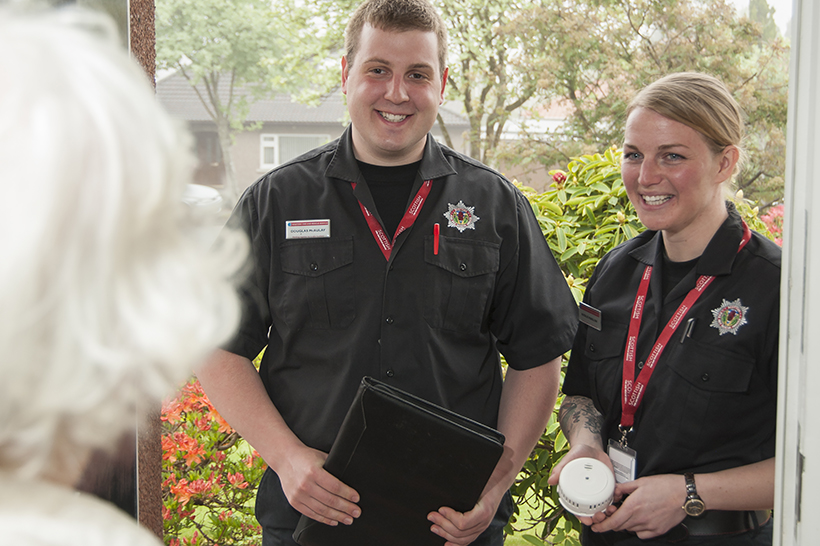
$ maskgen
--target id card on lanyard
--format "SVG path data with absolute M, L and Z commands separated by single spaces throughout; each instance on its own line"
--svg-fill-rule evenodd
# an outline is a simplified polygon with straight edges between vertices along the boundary
M 637 453 L 628 447 L 627 436 L 633 429 L 635 414 L 642 401 L 648 383 L 658 361 L 671 338 L 693 305 L 714 280 L 714 276 L 701 275 L 697 280 L 694 288 L 689 292 L 664 328 L 654 345 L 637 378 L 635 378 L 635 366 L 638 337 L 653 267 L 647 265 L 642 276 L 632 309 L 627 339 L 624 351 L 621 401 L 622 413 L 619 428 L 622 437 L 619 442 L 609 441 L 608 453 L 616 469 L 616 479 L 618 483 L 634 480 L 637 463 Z M 743 235 L 737 251 L 739 253 L 751 239 L 751 231 L 743 221 Z

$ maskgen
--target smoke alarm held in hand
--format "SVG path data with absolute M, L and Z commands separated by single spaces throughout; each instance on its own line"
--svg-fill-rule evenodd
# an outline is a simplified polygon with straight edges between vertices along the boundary
M 560 503 L 569 512 L 580 517 L 591 517 L 596 513 L 604 510 L 612 503 L 615 485 L 615 479 L 612 471 L 601 461 L 591 458 L 578 458 L 569 462 L 562 470 L 559 479 L 558 490 Z

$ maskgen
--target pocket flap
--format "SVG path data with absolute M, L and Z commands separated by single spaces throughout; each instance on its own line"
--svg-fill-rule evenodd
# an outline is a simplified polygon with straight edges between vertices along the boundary
M 425 243 L 425 261 L 430 264 L 441 268 L 457 276 L 467 278 L 497 272 L 499 268 L 500 257 L 499 256 L 500 244 L 490 242 L 469 240 L 441 236 L 440 240 L 439 253 L 434 255 L 432 245 L 432 237 L 428 237 Z
M 681 354 L 670 355 L 670 367 L 680 376 L 692 385 L 702 390 L 710 392 L 743 393 L 748 391 L 752 375 L 755 365 L 754 361 L 732 352 L 726 351 L 700 343 L 695 340 L 691 340 L 678 347 Z
M 291 241 L 283 242 L 280 246 L 281 269 L 285 272 L 310 277 L 317 277 L 353 262 L 353 237 L 342 239 L 318 239 Z
M 585 355 L 589 360 L 603 360 L 618 357 L 623 353 L 625 346 L 627 334 L 627 326 L 618 324 L 609 323 L 605 323 L 602 331 L 595 330 L 594 328 L 588 328 L 586 336 Z

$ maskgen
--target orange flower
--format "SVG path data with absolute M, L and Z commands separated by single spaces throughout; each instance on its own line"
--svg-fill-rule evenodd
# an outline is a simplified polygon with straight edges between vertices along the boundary
M 179 503 L 180 508 L 186 505 L 190 500 L 193 494 L 191 490 L 188 486 L 188 481 L 185 479 L 181 479 L 180 482 L 170 487 L 170 490 Z
M 234 474 L 228 474 L 227 477 L 229 482 L 233 485 L 238 488 L 243 489 L 247 488 L 249 484 L 245 481 L 244 476 L 238 472 Z

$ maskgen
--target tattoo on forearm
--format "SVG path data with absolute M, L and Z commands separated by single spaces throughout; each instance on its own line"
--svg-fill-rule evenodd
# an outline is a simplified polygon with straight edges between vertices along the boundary
M 585 428 L 595 435 L 601 435 L 603 420 L 602 416 L 597 410 L 592 402 L 589 398 L 578 396 L 567 396 L 563 402 L 559 411 L 559 421 L 566 437 L 570 438 L 573 432 L 580 427 Z

